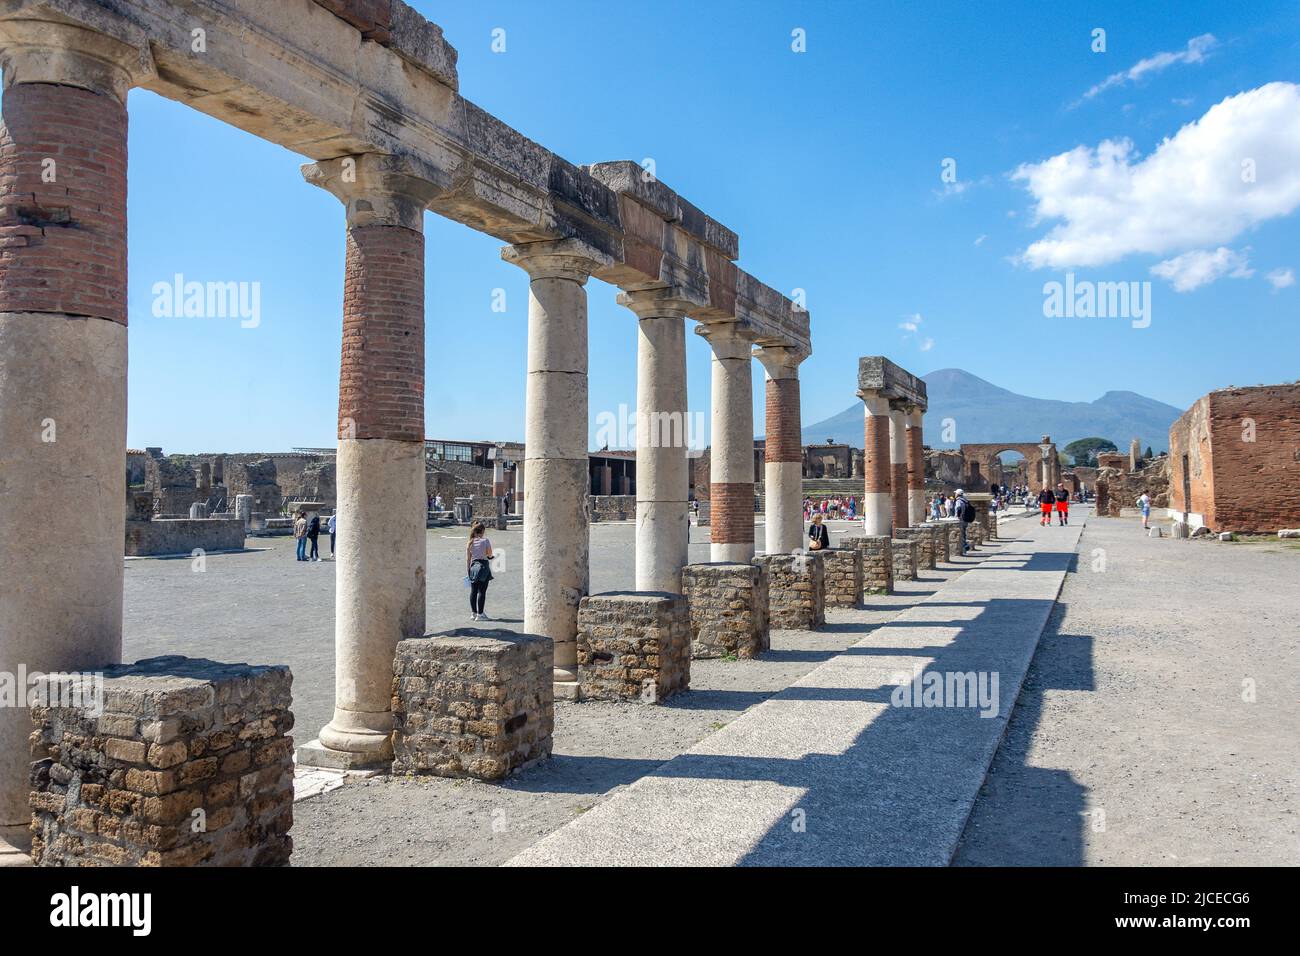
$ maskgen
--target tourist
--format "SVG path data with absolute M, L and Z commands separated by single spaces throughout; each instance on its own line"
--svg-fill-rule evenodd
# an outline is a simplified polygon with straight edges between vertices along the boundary
M 441 512 L 445 510 L 444 502 L 440 494 L 436 494 L 434 498 L 433 509 L 437 512 Z
M 313 514 L 307 529 L 307 538 L 310 543 L 310 554 L 308 560 L 318 562 L 320 559 L 318 549 L 318 539 L 321 528 L 321 522 L 318 514 Z
M 1136 499 L 1136 504 L 1139 508 L 1141 512 L 1142 522 L 1142 529 L 1149 529 L 1149 518 L 1150 514 L 1151 500 L 1145 489 L 1140 496 Z
M 484 612 L 486 590 L 493 577 L 489 562 L 494 556 L 490 540 L 485 536 L 485 525 L 481 522 L 475 522 L 471 529 L 466 551 L 467 561 L 467 579 L 470 585 L 471 620 L 488 620 L 487 616 Z
M 1063 526 L 1068 524 L 1069 494 L 1063 483 L 1058 483 L 1057 489 L 1055 493 L 1055 502 L 1058 521 L 1059 525 Z
M 960 527 L 960 542 L 961 552 L 964 556 L 970 549 L 968 542 L 967 526 L 975 517 L 975 510 L 964 495 L 964 490 L 959 488 L 956 493 L 951 513 L 958 519 Z
M 306 535 L 308 526 L 304 510 L 300 510 L 296 515 L 293 525 L 293 531 L 296 542 L 296 560 L 301 561 L 307 560 L 306 555 L 306 550 L 307 540 Z
M 1050 525 L 1052 511 L 1055 504 L 1055 496 L 1050 488 L 1045 485 L 1038 496 L 1038 500 L 1041 514 L 1040 519 L 1040 526 Z
M 335 546 L 337 523 L 337 511 L 329 517 L 327 524 L 327 528 L 330 540 L 330 549 L 331 559 L 335 558 Z
M 818 514 L 813 516 L 812 523 L 808 529 L 809 551 L 825 550 L 830 548 L 829 532 L 823 524 L 823 516 Z

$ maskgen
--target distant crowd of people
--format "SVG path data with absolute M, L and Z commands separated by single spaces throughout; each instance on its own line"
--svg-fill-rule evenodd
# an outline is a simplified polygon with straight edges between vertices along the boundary
M 839 519 L 852 520 L 856 518 L 858 510 L 858 504 L 855 496 L 842 497 L 836 496 L 815 501 L 809 497 L 805 497 L 803 503 L 803 513 L 804 521 L 808 521 L 815 516 L 819 516 L 823 519 Z
M 313 513 L 309 520 L 305 509 L 299 509 L 294 518 L 293 533 L 296 540 L 296 561 L 321 561 L 318 546 L 318 539 L 322 529 L 322 523 L 319 515 Z M 328 516 L 325 527 L 330 539 L 330 558 L 334 559 L 337 527 L 337 514 Z

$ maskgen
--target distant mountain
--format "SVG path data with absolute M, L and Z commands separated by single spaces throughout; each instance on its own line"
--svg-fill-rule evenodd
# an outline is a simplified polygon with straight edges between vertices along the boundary
M 1037 441 L 1043 433 L 1050 435 L 1059 448 L 1079 438 L 1097 436 L 1109 439 L 1125 452 L 1132 437 L 1138 437 L 1144 450 L 1148 445 L 1157 452 L 1167 450 L 1169 428 L 1184 410 L 1129 391 L 1111 391 L 1091 402 L 1072 402 L 1034 398 L 1013 393 L 960 369 L 941 369 L 924 376 L 930 405 L 923 422 L 925 444 L 935 447 L 954 447 L 959 444 L 1007 441 Z M 801 430 L 804 443 L 822 443 L 829 439 L 859 447 L 863 444 L 863 407 L 857 402 L 842 412 Z M 942 442 L 942 423 L 948 417 L 955 421 L 957 442 Z

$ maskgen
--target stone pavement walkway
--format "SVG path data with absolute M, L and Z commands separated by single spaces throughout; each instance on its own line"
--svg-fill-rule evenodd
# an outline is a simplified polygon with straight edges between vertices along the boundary
M 1003 522 L 1002 538 L 984 562 L 806 674 L 797 682 L 511 859 L 512 865 L 943 865 L 950 860 L 1000 740 L 1036 646 L 1075 553 L 1086 511 L 1069 527 L 1042 528 L 1028 519 Z M 828 627 L 867 631 L 865 610 L 828 613 Z M 985 710 L 950 692 L 967 689 L 963 674 L 993 692 Z M 899 686 L 907 700 L 945 706 L 892 706 Z M 941 674 L 945 694 L 924 693 L 936 677 Z

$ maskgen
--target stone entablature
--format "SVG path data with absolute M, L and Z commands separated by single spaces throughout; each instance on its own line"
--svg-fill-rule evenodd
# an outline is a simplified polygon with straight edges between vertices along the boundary
M 688 601 L 693 657 L 698 659 L 728 657 L 747 659 L 756 657 L 769 648 L 768 576 L 761 565 L 722 562 L 687 565 L 682 570 L 683 591 Z
M 631 701 L 656 704 L 689 687 L 691 638 L 690 617 L 686 598 L 682 595 L 650 592 L 611 592 L 581 598 L 578 613 L 577 660 L 580 695 L 583 699 Z
M 907 371 L 883 356 L 864 356 L 859 358 L 858 385 L 858 394 L 877 394 L 893 403 L 912 406 L 923 412 L 928 408 L 927 390 L 925 380 Z
M 37 707 L 31 712 L 37 728 L 33 738 L 33 864 L 40 866 L 255 866 L 288 864 L 292 848 L 293 790 L 291 676 L 287 667 L 228 664 L 172 656 L 104 669 L 101 713 L 96 706 Z M 90 694 L 93 675 L 82 675 L 62 684 L 65 702 L 82 697 L 74 685 Z M 53 675 L 44 679 L 45 686 L 59 681 Z
M 554 702 L 551 674 L 551 640 L 498 629 L 463 628 L 398 643 L 393 666 L 394 729 L 393 734 L 393 773 L 500 780 L 551 755 L 554 718 Z
M 765 569 L 769 579 L 768 595 L 770 622 L 772 629 L 812 630 L 825 623 L 825 568 L 821 558 L 814 553 L 798 554 L 770 554 L 756 557 L 753 562 Z

